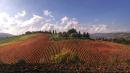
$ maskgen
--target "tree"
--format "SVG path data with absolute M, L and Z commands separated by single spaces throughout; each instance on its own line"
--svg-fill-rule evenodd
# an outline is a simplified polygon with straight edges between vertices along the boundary
M 85 39 L 86 35 L 85 31 L 82 36 L 83 39 Z
M 63 32 L 62 36 L 66 38 L 68 37 L 68 34 L 65 32 Z
M 78 38 L 78 34 L 76 33 L 72 33 L 68 36 L 73 39 L 74 37 L 74 39 L 77 38 Z
M 52 33 L 55 34 L 55 33 L 54 29 Z
M 55 29 L 54 33 L 57 34 L 57 31 Z
M 28 31 L 24 34 L 31 34 L 33 32 Z
M 73 28 L 73 29 L 68 30 L 67 35 L 68 33 L 69 37 L 73 39 L 73 38 L 77 38 L 78 37 L 78 33 L 77 33 L 76 29 Z
M 82 37 L 80 30 L 77 35 L 78 39 L 81 39 Z
M 73 33 L 77 33 L 76 29 L 72 28 L 74 29 L 67 30 L 69 31 L 67 32 L 69 35 Z
M 84 31 L 83 35 L 83 39 L 90 39 L 90 36 L 88 32 L 86 34 Z
M 90 39 L 90 36 L 88 32 L 87 31 L 86 38 L 89 39 Z

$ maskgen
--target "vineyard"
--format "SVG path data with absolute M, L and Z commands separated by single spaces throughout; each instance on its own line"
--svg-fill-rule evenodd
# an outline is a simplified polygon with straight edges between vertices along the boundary
M 129 51 L 130 53 L 130 47 L 126 45 L 119 44 L 110 42 L 89 40 L 63 40 L 57 41 L 49 40 L 49 38 L 47 34 L 40 33 L 36 33 L 36 35 L 32 37 L 31 37 L 27 40 L 14 42 L 14 43 L 6 45 L 7 46 L 0 46 L 0 58 L 1 62 L 8 64 L 13 64 L 17 62 L 18 60 L 22 59 L 26 61 L 28 63 L 35 64 L 52 64 L 52 57 L 53 57 L 58 54 L 62 51 L 67 50 L 71 56 L 72 53 L 76 53 L 79 58 L 81 61 L 80 65 L 81 64 L 84 64 L 88 66 L 92 66 L 96 67 L 101 66 L 101 67 L 106 66 L 110 67 L 114 66 L 118 66 L 121 68 L 128 67 L 129 69 L 127 61 L 130 59 Z M 66 59 L 69 60 L 69 59 L 70 58 Z

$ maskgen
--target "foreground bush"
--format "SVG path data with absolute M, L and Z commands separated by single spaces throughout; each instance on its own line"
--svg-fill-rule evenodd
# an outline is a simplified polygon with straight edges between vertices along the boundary
M 67 58 L 69 55 L 69 51 L 68 51 L 64 49 L 65 50 L 63 50 L 58 54 L 56 54 L 53 58 L 52 56 L 52 60 L 54 63 L 58 63 L 58 64 L 62 63 L 66 63 L 67 62 Z
M 61 64 L 62 62 L 62 64 L 67 63 L 79 63 L 80 61 L 80 60 L 77 54 L 75 53 L 73 53 L 65 49 L 64 49 L 58 54 L 57 54 L 54 56 L 52 58 L 53 63 Z
M 70 61 L 72 62 L 70 63 L 79 63 L 80 61 L 80 60 L 77 54 L 76 53 L 72 53 Z
M 0 64 L 4 64 L 4 62 L 0 60 Z
M 23 64 L 27 64 L 27 62 L 23 59 L 21 59 L 17 61 L 16 64 L 21 64 L 19 65 Z

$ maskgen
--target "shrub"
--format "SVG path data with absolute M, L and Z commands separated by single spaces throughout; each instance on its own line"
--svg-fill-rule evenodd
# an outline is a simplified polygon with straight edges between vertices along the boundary
M 77 54 L 75 53 L 73 53 L 66 49 L 64 49 L 58 54 L 57 54 L 54 56 L 52 58 L 53 63 L 57 63 L 59 64 L 63 63 L 61 64 L 68 63 L 75 63 L 73 64 L 78 63 L 80 63 L 80 60 Z
M 52 56 L 52 61 L 55 63 L 61 64 L 62 63 L 66 63 L 67 61 L 67 57 L 69 56 L 69 52 L 67 50 L 63 50 L 63 51 L 60 52 L 62 53 L 56 54 L 53 58 Z
M 71 58 L 70 59 L 71 63 L 79 63 L 80 61 L 80 60 L 77 54 L 76 53 L 72 53 Z
M 16 64 L 21 64 L 19 65 L 23 64 L 26 64 L 26 61 L 23 59 L 21 59 L 17 61 Z
M 0 64 L 4 64 L 4 62 L 0 60 Z
M 61 39 L 62 37 L 58 34 L 51 34 L 50 37 L 51 40 L 55 40 L 56 41 Z
M 130 64 L 130 60 L 127 60 L 126 62 L 129 66 Z

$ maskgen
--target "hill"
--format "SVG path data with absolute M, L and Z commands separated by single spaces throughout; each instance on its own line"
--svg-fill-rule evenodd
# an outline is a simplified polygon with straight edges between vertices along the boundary
M 0 39 L 9 38 L 7 37 L 12 37 L 14 35 L 7 33 L 0 33 Z
M 69 40 L 53 41 L 49 40 L 48 34 L 40 33 L 34 33 L 36 34 L 31 34 L 19 36 L 7 39 L 8 40 L 2 40 L 5 42 L 0 42 L 0 60 L 5 63 L 16 63 L 18 60 L 23 59 L 27 61 L 29 63 L 51 63 L 51 57 L 59 53 L 64 49 L 66 49 L 70 51 L 72 54 L 73 52 L 77 53 L 77 54 L 82 61 L 87 62 L 91 62 L 96 63 L 102 61 L 100 62 L 109 61 L 113 61 L 115 57 L 118 57 L 119 60 L 125 60 L 130 58 L 128 54 L 129 54 L 130 50 L 130 46 L 119 44 L 114 43 L 110 42 L 101 41 L 83 40 Z
M 126 32 L 119 32 L 117 33 L 99 33 L 91 34 L 91 37 L 94 38 L 126 38 L 130 39 L 130 33 Z

